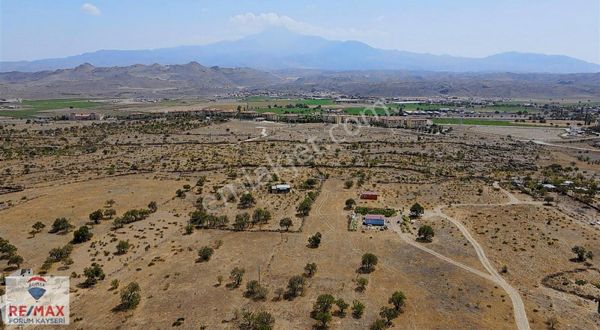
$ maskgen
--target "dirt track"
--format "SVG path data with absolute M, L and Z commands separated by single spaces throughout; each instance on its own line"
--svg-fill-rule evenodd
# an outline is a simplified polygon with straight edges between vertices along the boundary
M 507 282 L 498 272 L 489 260 L 480 244 L 475 240 L 464 225 L 458 220 L 444 214 L 442 210 L 445 206 L 437 206 L 433 212 L 429 212 L 424 216 L 428 217 L 439 216 L 449 221 L 456 226 L 473 247 L 477 254 L 479 260 L 489 274 L 486 274 L 440 254 L 417 243 L 408 235 L 403 234 L 398 225 L 392 225 L 392 228 L 397 231 L 400 237 L 407 243 L 421 250 L 437 257 L 467 271 L 494 282 L 505 290 L 510 297 L 512 302 L 514 312 L 514 316 L 517 327 L 521 330 L 526 330 L 530 328 L 524 304 L 518 291 Z M 454 206 L 484 206 L 526 204 L 539 204 L 539 202 L 523 202 L 507 191 L 500 187 L 498 183 L 494 181 L 493 188 L 499 189 L 506 195 L 509 200 L 507 203 L 491 204 L 458 204 Z

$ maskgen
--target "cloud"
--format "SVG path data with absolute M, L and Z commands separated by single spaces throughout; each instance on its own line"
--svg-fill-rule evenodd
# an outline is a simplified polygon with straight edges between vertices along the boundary
M 97 16 L 101 15 L 101 10 L 92 4 L 88 3 L 85 3 L 81 6 L 81 10 L 85 13 L 90 15 Z
M 272 12 L 268 13 L 261 13 L 257 14 L 249 12 L 244 14 L 239 14 L 230 18 L 230 22 L 240 31 L 246 33 L 256 33 L 272 27 L 281 27 L 301 34 L 314 35 L 335 39 L 358 38 L 367 37 L 375 35 L 380 35 L 381 31 L 369 30 L 364 30 L 353 28 L 327 28 L 310 24 L 306 22 L 300 21 L 288 16 Z
M 250 13 L 246 13 L 233 16 L 230 21 L 238 27 L 244 29 L 252 30 L 252 32 L 263 30 L 270 27 L 283 27 L 296 32 L 301 32 L 305 33 L 316 30 L 317 28 L 309 24 L 298 21 L 288 16 L 282 15 L 275 13 L 262 13 L 258 14 Z

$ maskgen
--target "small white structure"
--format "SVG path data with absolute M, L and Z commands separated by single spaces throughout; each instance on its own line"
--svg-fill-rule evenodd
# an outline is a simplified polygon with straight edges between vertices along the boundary
M 8 285 L 6 286 L 11 285 L 11 278 L 18 277 L 28 277 L 33 276 L 33 272 L 32 269 L 19 269 L 17 270 L 5 277 L 5 284 Z
M 291 191 L 291 186 L 287 184 L 280 184 L 276 185 L 272 185 L 270 191 L 272 193 L 287 193 Z

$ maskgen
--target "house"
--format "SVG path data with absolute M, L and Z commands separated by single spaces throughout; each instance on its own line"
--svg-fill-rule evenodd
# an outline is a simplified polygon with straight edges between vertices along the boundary
M 253 119 L 260 116 L 259 115 L 256 111 L 243 111 L 239 113 L 240 120 L 241 119 Z
M 377 200 L 378 198 L 378 193 L 374 192 L 362 192 L 360 195 L 360 199 L 369 200 Z
M 383 215 L 372 215 L 368 214 L 364 216 L 363 221 L 363 225 L 370 226 L 376 226 L 380 227 L 385 226 L 385 219 Z
M 277 114 L 273 112 L 266 112 L 264 113 L 263 114 L 264 118 L 269 121 L 277 121 L 278 119 L 278 114 Z
M 429 119 L 423 118 L 407 118 L 406 121 L 406 126 L 404 127 L 411 128 L 422 128 L 430 126 L 434 123 Z
M 287 193 L 291 191 L 291 186 L 287 184 L 280 184 L 276 185 L 272 185 L 270 191 L 272 193 Z

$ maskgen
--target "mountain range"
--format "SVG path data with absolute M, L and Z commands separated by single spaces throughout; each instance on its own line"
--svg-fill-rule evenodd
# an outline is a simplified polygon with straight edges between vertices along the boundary
M 185 46 L 147 50 L 102 50 L 68 57 L 26 61 L 0 62 L 0 72 L 20 71 L 29 72 L 74 68 L 86 62 L 98 67 L 129 66 L 139 64 L 150 65 L 154 64 L 169 65 L 197 62 L 207 66 L 234 67 L 245 67 L 268 71 L 287 69 L 305 69 L 338 71 L 351 70 L 402 70 L 417 71 L 489 73 L 507 72 L 518 73 L 591 73 L 600 72 L 600 65 L 565 56 L 510 52 L 479 58 L 469 58 L 444 55 L 434 55 L 395 50 L 378 49 L 357 41 L 334 41 L 315 36 L 302 35 L 285 29 L 270 29 L 259 34 L 232 41 L 225 41 L 199 46 Z
M 558 74 L 523 73 L 464 73 L 417 71 L 373 70 L 341 71 L 330 71 L 303 69 L 274 70 L 270 72 L 247 68 L 206 67 L 196 62 L 181 65 L 139 64 L 121 67 L 95 67 L 87 62 L 72 69 L 62 69 L 33 72 L 0 72 L 0 96 L 7 98 L 44 99 L 50 98 L 153 97 L 184 97 L 250 94 L 273 92 L 289 95 L 297 95 L 303 93 L 330 92 L 348 95 L 375 96 L 449 96 L 492 97 L 565 98 L 600 99 L 600 73 Z

